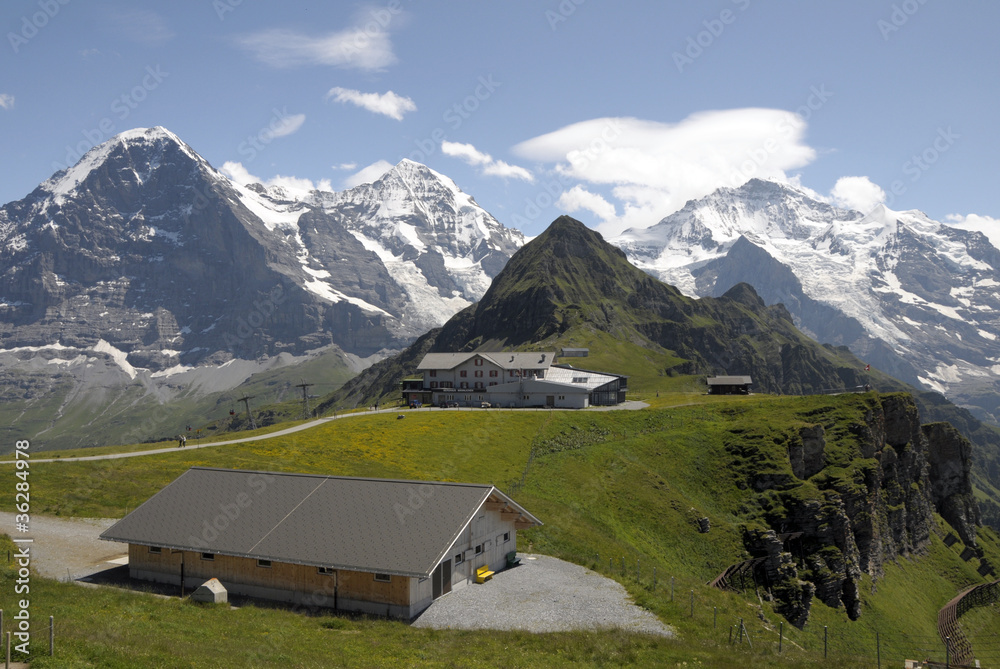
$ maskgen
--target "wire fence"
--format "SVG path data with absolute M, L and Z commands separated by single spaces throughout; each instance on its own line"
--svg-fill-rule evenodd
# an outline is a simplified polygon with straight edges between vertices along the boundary
M 973 652 L 971 657 L 959 658 L 954 657 L 954 646 L 937 634 L 914 634 L 886 628 L 869 632 L 849 623 L 845 626 L 830 627 L 807 624 L 803 629 L 792 628 L 784 619 L 772 625 L 758 617 L 740 618 L 711 604 L 718 601 L 718 590 L 706 584 L 692 588 L 690 580 L 685 578 L 682 586 L 674 576 L 664 573 L 650 562 L 637 557 L 601 555 L 596 553 L 589 556 L 578 556 L 580 562 L 591 564 L 595 571 L 635 585 L 670 602 L 678 615 L 710 632 L 707 636 L 719 643 L 744 646 L 758 654 L 779 656 L 794 653 L 805 654 L 816 659 L 843 660 L 849 658 L 852 666 L 880 669 L 884 667 L 903 667 L 906 660 L 914 660 L 929 666 L 975 666 L 973 659 L 978 660 L 983 667 L 1000 666 L 1000 635 L 996 632 L 977 633 L 972 640 Z M 957 665 L 956 659 L 969 663 Z

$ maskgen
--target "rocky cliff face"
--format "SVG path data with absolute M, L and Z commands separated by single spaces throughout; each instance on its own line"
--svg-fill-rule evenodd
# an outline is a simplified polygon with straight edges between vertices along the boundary
M 830 607 L 844 607 L 853 620 L 861 615 L 858 583 L 863 572 L 877 579 L 883 575 L 886 562 L 924 550 L 930 541 L 934 512 L 939 513 L 968 546 L 975 546 L 979 517 L 970 479 L 971 449 L 969 442 L 947 423 L 921 425 L 917 407 L 910 395 L 891 395 L 869 400 L 867 409 L 847 426 L 823 421 L 800 429 L 787 440 L 788 465 L 798 483 L 769 471 L 764 477 L 753 475 L 748 483 L 761 491 L 768 529 L 749 529 L 743 539 L 752 555 L 767 556 L 764 568 L 780 608 L 793 624 L 805 625 L 811 592 Z M 832 456 L 827 451 L 831 437 L 839 452 Z M 840 461 L 826 465 L 831 456 Z

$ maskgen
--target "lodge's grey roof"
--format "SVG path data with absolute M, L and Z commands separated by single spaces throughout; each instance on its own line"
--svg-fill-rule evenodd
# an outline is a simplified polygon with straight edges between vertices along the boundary
M 491 485 L 324 476 L 193 467 L 101 535 L 102 539 L 130 543 L 362 571 L 428 577 L 487 499 L 501 500 L 531 523 L 542 523 Z
M 452 369 L 478 356 L 483 358 L 503 369 L 546 369 L 551 365 L 555 357 L 555 352 L 516 353 L 518 352 L 469 352 L 465 353 L 427 353 L 417 367 L 417 371 L 434 369 L 441 370 Z
M 545 380 L 584 388 L 592 390 L 618 379 L 628 378 L 620 375 L 610 374 L 562 365 L 553 365 L 546 373 Z
M 718 376 L 708 378 L 707 381 L 708 385 L 741 385 L 752 384 L 751 377 L 749 376 Z

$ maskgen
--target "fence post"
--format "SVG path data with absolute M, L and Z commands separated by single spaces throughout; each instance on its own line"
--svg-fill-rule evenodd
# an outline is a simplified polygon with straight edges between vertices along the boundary
M 779 642 L 778 653 L 781 654 L 782 650 L 783 628 L 783 621 L 779 621 Z
M 729 640 L 730 646 L 732 643 L 732 634 L 733 626 L 730 626 L 729 631 Z
M 49 655 L 52 656 L 54 655 L 54 616 L 50 615 L 49 638 Z
M 675 577 L 671 576 L 670 597 L 670 601 L 673 602 L 674 600 L 674 578 Z
M 690 615 L 693 619 L 694 611 L 694 592 L 692 588 L 691 592 L 690 605 Z
M 626 573 L 626 568 L 625 559 L 623 555 L 622 557 L 622 562 L 621 560 L 622 568 L 622 576 L 624 577 Z
M 655 592 L 656 584 L 656 568 L 654 565 L 653 570 L 653 576 L 652 587 Z
M 877 669 L 881 669 L 881 664 L 880 641 L 880 635 L 878 631 L 876 633 L 877 657 Z
M 637 557 L 636 577 L 636 580 L 639 581 L 640 579 L 640 561 Z
M 945 638 L 946 652 L 946 667 L 950 667 L 950 636 Z M 9 638 L 9 632 L 8 634 L 8 640 Z
M 738 635 L 739 643 L 742 643 L 742 639 L 744 627 L 743 618 L 740 618 L 739 622 Z
M 827 659 L 828 643 L 827 645 L 828 639 L 828 630 L 827 626 L 824 626 L 824 659 Z
M 11 632 L 8 630 L 6 640 L 6 669 L 9 669 L 10 663 L 10 658 L 11 652 L 10 654 L 11 644 Z
M 713 607 L 713 629 L 717 629 L 717 607 Z

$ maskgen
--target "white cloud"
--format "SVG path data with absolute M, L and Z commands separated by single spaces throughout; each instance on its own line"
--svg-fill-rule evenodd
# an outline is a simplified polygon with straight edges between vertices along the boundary
M 412 98 L 398 95 L 390 90 L 383 94 L 375 93 L 366 93 L 356 90 L 339 87 L 333 87 L 327 94 L 327 99 L 333 98 L 337 102 L 347 102 L 377 114 L 381 114 L 397 120 L 402 120 L 405 113 L 418 110 Z
M 277 123 L 274 123 L 269 127 L 274 138 L 291 135 L 301 128 L 305 120 L 305 114 L 297 114 L 288 116 L 282 116 L 277 119 Z
M 347 163 L 341 163 L 337 165 L 332 166 L 333 169 L 344 170 L 353 170 L 357 168 L 357 162 L 349 162 Z
M 271 29 L 243 36 L 236 41 L 258 60 L 273 67 L 282 68 L 306 65 L 323 65 L 372 71 L 382 69 L 396 62 L 389 34 L 383 31 L 367 32 L 361 28 L 353 28 L 316 37 L 285 29 Z
M 840 207 L 868 213 L 880 204 L 884 204 L 886 197 L 884 190 L 865 176 L 848 176 L 839 178 L 831 192 L 831 196 L 835 204 Z
M 458 158 L 472 166 L 480 167 L 484 175 L 491 176 L 499 176 L 503 178 L 515 178 L 530 182 L 534 182 L 534 177 L 527 169 L 498 160 L 486 153 L 480 151 L 471 144 L 445 141 L 441 145 L 442 153 L 449 156 Z
M 452 157 L 456 157 L 473 166 L 485 165 L 493 161 L 491 156 L 476 149 L 472 144 L 465 143 L 451 142 L 446 140 L 442 142 L 441 148 L 444 154 Z
M 944 219 L 946 224 L 956 228 L 972 231 L 977 231 L 983 233 L 995 248 L 1000 249 L 1000 219 L 974 214 L 965 215 L 951 214 Z
M 259 183 L 267 187 L 279 187 L 291 194 L 300 196 L 308 194 L 311 190 L 333 191 L 332 183 L 327 178 L 317 182 L 304 178 L 289 176 L 277 175 L 269 179 L 263 179 L 251 174 L 242 163 L 234 161 L 226 161 L 219 170 L 234 182 L 244 186 L 253 183 Z
M 587 190 L 579 184 L 569 190 L 562 193 L 557 201 L 557 205 L 569 213 L 584 210 L 590 211 L 596 215 L 603 221 L 613 220 L 616 215 L 615 207 L 600 195 Z
M 707 195 L 722 186 L 737 187 L 755 177 L 789 182 L 787 171 L 802 167 L 815 160 L 816 152 L 802 141 L 807 123 L 797 114 L 775 109 L 747 108 L 731 110 L 698 112 L 677 123 L 664 123 L 633 118 L 600 118 L 579 122 L 520 143 L 512 149 L 520 156 L 544 163 L 552 163 L 563 177 L 589 184 L 609 187 L 624 214 L 600 227 L 613 235 L 627 227 L 648 227 L 682 207 L 686 201 Z
M 374 182 L 388 171 L 394 167 L 394 165 L 384 160 L 378 160 L 344 179 L 343 184 L 343 188 L 352 188 L 361 184 Z
M 0 108 L 7 110 L 8 109 L 12 109 L 14 106 L 15 99 L 13 95 L 5 93 L 0 93 Z

